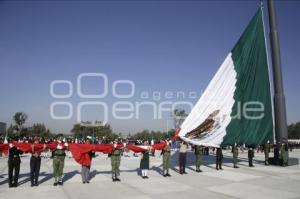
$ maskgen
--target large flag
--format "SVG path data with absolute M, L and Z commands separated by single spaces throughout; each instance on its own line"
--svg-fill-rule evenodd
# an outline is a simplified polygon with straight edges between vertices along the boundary
M 236 44 L 226 58 L 204 92 L 203 94 L 181 126 L 178 132 L 180 138 L 192 144 L 217 147 L 222 146 L 231 145 L 235 143 L 240 144 L 253 145 L 262 144 L 273 140 L 273 128 L 272 109 L 270 87 L 264 31 L 262 10 L 260 8 L 250 22 Z

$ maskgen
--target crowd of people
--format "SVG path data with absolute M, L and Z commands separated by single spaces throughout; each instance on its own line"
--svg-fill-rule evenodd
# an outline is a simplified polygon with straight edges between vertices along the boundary
M 41 153 L 47 151 L 51 151 L 51 157 L 53 160 L 53 168 L 54 186 L 63 185 L 63 172 L 66 153 L 69 149 L 70 145 L 75 144 L 109 144 L 113 146 L 107 153 L 111 160 L 111 167 L 112 181 L 116 182 L 120 181 L 120 168 L 121 158 L 125 150 L 129 150 L 125 146 L 133 142 L 134 146 L 130 148 L 136 153 L 141 153 L 140 165 L 141 177 L 145 179 L 149 178 L 148 175 L 150 156 L 155 154 L 154 145 L 154 141 L 137 141 L 117 139 L 113 141 L 104 140 L 93 142 L 92 137 L 88 137 L 84 139 L 65 139 L 63 135 L 59 135 L 53 139 L 44 139 L 39 137 L 15 138 L 13 140 L 9 140 L 8 157 L 8 181 L 9 187 L 17 187 L 21 161 L 20 155 L 24 153 L 18 146 L 16 143 L 30 143 L 31 149 L 25 152 L 31 153 L 30 164 L 30 176 L 31 186 L 39 186 L 38 182 L 41 163 Z M 171 151 L 178 146 L 178 154 L 179 174 L 187 174 L 186 170 L 187 154 L 189 148 L 191 148 L 195 156 L 195 172 L 202 172 L 201 168 L 203 156 L 209 155 L 209 150 L 212 150 L 216 157 L 216 170 L 223 170 L 222 166 L 223 162 L 223 151 L 222 147 L 218 148 L 204 147 L 206 146 L 191 145 L 183 141 L 184 140 L 176 141 L 167 139 L 158 141 L 159 143 L 163 143 L 163 147 L 158 150 L 161 150 L 163 175 L 165 177 L 171 177 L 170 173 Z M 269 153 L 274 150 L 274 159 L 273 164 L 280 164 L 283 166 L 288 166 L 288 145 L 284 143 L 277 145 L 273 145 L 268 141 L 265 145 L 256 147 L 257 152 L 264 152 L 265 156 L 265 165 L 269 165 Z M 81 165 L 82 184 L 89 183 L 90 177 L 90 171 L 92 159 L 95 155 L 95 151 L 89 149 L 84 154 L 83 161 L 79 162 Z M 237 143 L 232 146 L 230 146 L 233 157 L 233 168 L 237 168 L 239 150 L 244 151 L 246 147 L 248 150 L 248 157 L 249 167 L 253 167 L 253 160 L 255 152 L 255 147 L 251 146 L 239 146 Z M 4 145 L 4 139 L 1 145 Z M 50 144 L 54 142 L 54 146 Z

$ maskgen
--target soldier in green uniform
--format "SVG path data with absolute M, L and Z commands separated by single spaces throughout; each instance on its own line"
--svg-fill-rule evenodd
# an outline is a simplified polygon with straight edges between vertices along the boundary
M 120 170 L 119 170 L 121 159 L 121 149 L 119 149 L 117 145 L 117 141 L 115 141 L 113 147 L 112 153 L 109 155 L 111 159 L 112 173 L 112 178 L 113 182 L 118 181 L 120 181 L 121 180 L 117 177 L 120 176 Z
M 233 162 L 234 168 L 240 168 L 237 166 L 238 158 L 238 153 L 239 153 L 237 144 L 235 143 L 232 147 L 233 158 Z
M 196 168 L 196 172 L 202 172 L 202 169 L 201 171 L 200 167 L 202 163 L 202 157 L 204 150 L 205 149 L 201 146 L 198 145 L 194 146 L 195 162 Z
M 288 166 L 288 147 L 286 143 L 282 143 L 280 150 L 280 153 L 282 162 L 282 166 Z
M 57 144 L 56 149 L 52 152 L 53 162 L 53 170 L 54 180 L 55 180 L 53 185 L 55 186 L 59 185 L 63 185 L 62 176 L 63 174 L 64 162 L 66 154 L 65 151 L 67 149 L 68 145 L 68 143 L 63 143 L 63 137 L 60 133 L 57 138 Z
M 266 144 L 264 146 L 265 162 L 265 165 L 269 165 L 269 160 L 270 146 L 269 139 Z
M 170 177 L 171 175 L 169 173 L 170 162 L 171 156 L 171 151 L 170 144 L 169 140 L 166 140 L 166 145 L 162 151 L 163 159 L 163 171 L 164 177 Z

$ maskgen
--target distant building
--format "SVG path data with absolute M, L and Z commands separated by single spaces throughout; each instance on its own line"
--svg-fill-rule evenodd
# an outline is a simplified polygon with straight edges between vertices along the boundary
M 2 122 L 0 122 L 0 136 L 1 134 L 4 135 L 6 134 L 6 123 Z

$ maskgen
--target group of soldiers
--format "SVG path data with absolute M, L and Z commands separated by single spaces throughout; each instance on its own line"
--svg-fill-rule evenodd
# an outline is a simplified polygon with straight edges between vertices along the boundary
M 56 148 L 52 151 L 54 186 L 63 185 L 63 171 L 66 154 L 66 150 L 68 150 L 68 143 L 63 142 L 63 135 L 58 135 L 56 140 L 57 142 Z M 20 156 L 23 152 L 11 144 L 9 144 L 8 170 L 9 174 L 9 187 L 17 187 L 21 161 Z M 116 139 L 113 143 L 113 150 L 108 155 L 111 159 L 111 165 L 112 181 L 114 182 L 121 181 L 119 177 L 120 175 L 120 167 L 122 151 L 122 148 L 116 147 L 122 143 Z M 38 186 L 38 181 L 41 162 L 41 151 L 35 151 L 33 146 L 32 148 L 30 163 L 30 174 L 31 186 Z M 161 152 L 162 157 L 163 177 L 171 177 L 169 170 L 171 159 L 171 140 L 164 140 L 165 145 Z M 141 175 L 143 179 L 147 179 L 148 175 L 150 156 L 151 148 L 147 140 L 144 144 L 145 149 L 142 153 L 140 164 Z M 187 174 L 185 168 L 186 164 L 188 144 L 181 140 L 179 150 L 179 174 Z M 205 147 L 196 145 L 193 148 L 195 156 L 195 164 L 196 172 L 203 172 L 200 168 L 202 164 L 202 157 L 205 153 Z M 82 180 L 82 184 L 89 183 L 90 177 L 91 160 L 95 156 L 95 152 L 89 152 L 88 156 L 90 159 L 89 164 L 83 165 L 81 169 Z M 280 157 L 283 166 L 288 166 L 288 149 L 287 144 L 282 143 L 280 150 Z M 216 170 L 222 170 L 223 156 L 222 147 L 216 149 Z M 239 168 L 237 165 L 238 161 L 239 147 L 236 143 L 232 146 L 233 162 L 233 168 Z M 269 165 L 270 142 L 269 141 L 264 145 L 265 165 Z M 249 147 L 248 152 L 249 166 L 253 168 L 254 147 Z M 88 137 L 85 142 L 87 144 L 91 143 L 91 137 Z M 39 139 L 35 138 L 33 143 L 39 144 Z
M 288 146 L 284 141 L 284 143 L 276 145 L 274 148 L 274 155 L 273 164 L 277 165 L 288 166 Z M 270 163 L 269 164 L 270 157 L 269 159 L 269 154 L 271 150 L 271 145 L 269 141 L 267 141 L 267 143 L 263 146 L 263 150 L 265 157 L 265 165 L 269 165 Z M 240 168 L 237 166 L 238 158 L 238 154 L 239 152 L 237 144 L 236 144 L 232 146 L 233 160 L 233 167 L 236 168 Z M 253 163 L 254 153 L 254 148 L 253 146 L 249 146 L 248 149 L 248 159 L 249 167 L 254 167 Z M 281 160 L 281 164 L 280 162 Z
M 63 172 L 66 154 L 66 150 L 68 150 L 68 143 L 63 143 L 63 135 L 58 135 L 56 139 L 57 144 L 56 149 L 52 151 L 53 164 L 53 168 L 54 186 L 63 185 Z M 9 180 L 8 178 L 9 187 L 18 187 L 18 182 L 21 160 L 20 155 L 24 153 L 13 144 L 9 144 L 8 168 Z M 41 151 L 35 151 L 33 145 L 32 146 L 30 162 L 30 174 L 31 186 L 38 186 L 38 181 L 41 163 Z M 120 170 L 119 170 L 121 158 L 121 150 L 117 146 L 117 141 L 115 141 L 113 149 L 109 156 L 111 159 L 112 173 L 112 177 L 113 181 L 121 181 L 118 177 L 120 174 Z M 89 183 L 90 176 L 90 172 L 91 164 L 85 165 L 84 163 L 81 168 L 82 184 Z M 93 156 L 95 156 L 95 152 L 89 152 L 88 155 L 91 161 Z M 85 142 L 87 144 L 91 144 L 91 138 L 88 137 Z M 33 144 L 39 144 L 39 139 L 35 137 Z
M 288 145 L 284 142 L 282 143 L 274 146 L 274 153 L 273 164 L 276 165 L 288 166 Z M 179 151 L 179 173 L 182 174 L 186 174 L 185 170 L 187 145 L 188 144 L 183 141 L 181 141 Z M 201 168 L 200 167 L 202 163 L 202 157 L 205 153 L 205 147 L 197 145 L 194 145 L 193 148 L 195 156 L 195 162 L 196 172 L 202 172 Z M 222 148 L 220 147 L 216 149 L 216 170 L 223 170 L 222 166 L 223 162 L 223 155 Z M 233 159 L 233 168 L 239 168 L 238 165 L 239 146 L 235 143 L 232 147 L 232 151 L 233 156 L 232 161 Z M 269 141 L 267 141 L 267 142 L 263 147 L 263 149 L 265 157 L 265 165 L 269 165 L 270 163 L 269 164 L 270 157 L 269 159 L 269 154 L 271 150 L 271 145 Z M 253 163 L 254 153 L 254 147 L 249 145 L 248 150 L 248 161 L 249 167 L 254 167 Z

